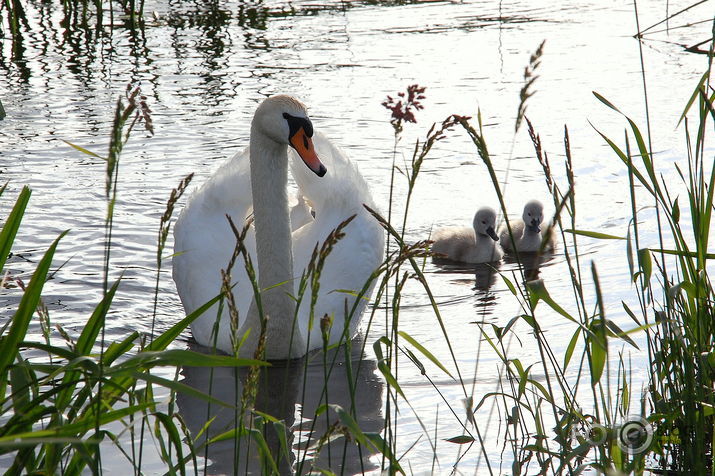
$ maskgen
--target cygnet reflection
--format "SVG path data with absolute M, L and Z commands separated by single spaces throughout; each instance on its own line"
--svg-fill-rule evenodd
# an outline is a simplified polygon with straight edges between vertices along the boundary
M 541 266 L 544 265 L 552 260 L 554 256 L 552 252 L 548 251 L 542 254 L 523 252 L 518 253 L 518 255 L 506 255 L 504 258 L 504 264 L 511 264 L 520 265 L 524 273 L 524 277 L 527 281 L 531 280 L 538 279 L 541 271 Z
M 339 419 L 332 408 L 316 416 L 316 412 L 325 404 L 337 405 L 352 414 L 362 431 L 379 433 L 383 429 L 384 419 L 381 413 L 383 383 L 376 373 L 376 362 L 363 356 L 360 351 L 363 344 L 362 336 L 351 341 L 349 363 L 345 359 L 346 347 L 341 346 L 324 354 L 320 350 L 301 359 L 271 362 L 271 366 L 260 369 L 254 409 L 281 420 L 287 429 L 287 452 L 273 424 L 268 423 L 263 431 L 263 435 L 281 474 L 306 474 L 318 468 L 329 469 L 337 474 L 355 474 L 377 469 L 377 465 L 371 461 L 372 451 L 342 437 L 335 438 L 319 445 L 319 441 Z M 236 427 L 240 414 L 240 404 L 249 372 L 248 368 L 219 367 L 211 369 L 203 367 L 185 367 L 181 370 L 184 377 L 183 383 L 228 404 L 239 405 L 237 409 L 216 404 L 186 393 L 178 393 L 177 400 L 179 411 L 194 438 L 197 455 L 206 457 L 206 475 L 237 474 L 262 474 L 263 464 L 255 441 L 250 436 L 216 442 L 204 448 L 205 441 Z M 195 343 L 190 348 L 202 352 L 211 352 Z
M 486 292 L 495 284 L 501 262 L 490 264 L 481 264 L 475 265 L 473 269 L 475 276 L 475 284 L 474 289 L 480 291 Z
M 457 281 L 467 284 L 473 284 L 473 289 L 477 291 L 487 292 L 495 283 L 502 262 L 472 264 L 462 263 L 455 264 L 453 261 L 446 259 L 437 257 L 433 257 L 433 262 L 439 269 L 438 274 L 448 273 L 465 276 L 470 275 L 475 279 L 457 279 Z

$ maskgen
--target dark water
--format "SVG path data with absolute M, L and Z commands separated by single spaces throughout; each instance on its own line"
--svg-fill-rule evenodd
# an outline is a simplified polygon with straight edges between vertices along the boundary
M 550 155 L 557 178 L 564 180 L 562 136 L 565 123 L 569 128 L 577 185 L 579 227 L 625 237 L 630 216 L 625 170 L 593 128 L 620 140 L 625 122 L 591 95 L 596 90 L 644 125 L 643 82 L 633 9 L 618 2 L 578 2 L 561 8 L 550 2 L 205 2 L 173 1 L 148 3 L 145 28 L 129 29 L 120 17 L 101 29 L 63 26 L 64 13 L 60 5 L 29 1 L 26 6 L 30 29 L 14 52 L 6 29 L 0 44 L 0 99 L 8 115 L 0 124 L 0 181 L 10 181 L 0 207 L 4 215 L 23 184 L 32 186 L 33 196 L 8 267 L 13 275 L 26 280 L 47 246 L 62 230 L 71 230 L 60 245 L 55 264 L 58 269 L 43 294 L 54 321 L 76 335 L 102 295 L 103 236 L 105 163 L 66 146 L 63 139 L 105 155 L 115 102 L 129 84 L 139 84 L 151 108 L 155 132 L 152 137 L 138 128 L 122 153 L 110 278 L 124 277 L 106 328 L 109 339 L 151 329 L 158 226 L 170 191 L 187 173 L 195 172 L 194 185 L 200 184 L 228 157 L 247 145 L 250 119 L 257 104 L 267 95 L 283 92 L 298 96 L 309 106 L 314 125 L 345 149 L 359 165 L 383 210 L 387 209 L 394 137 L 381 101 L 414 82 L 427 87 L 425 109 L 404 133 L 397 150 L 399 163 L 409 159 L 415 138 L 423 136 L 430 124 L 454 113 L 475 116 L 481 111 L 485 135 L 512 214 L 517 217 L 526 200 L 539 197 L 553 213 L 543 178 L 525 129 L 513 133 L 525 65 L 543 39 L 547 44 L 527 112 Z M 496 388 L 501 372 L 497 357 L 480 342 L 479 321 L 503 325 L 521 311 L 500 277 L 484 271 L 428 264 L 426 269 L 460 367 L 475 400 Z M 702 55 L 684 53 L 683 47 L 707 39 L 708 27 L 674 28 L 710 16 L 713 4 L 709 3 L 654 30 L 643 45 L 654 151 L 664 173 L 675 176 L 672 164 L 683 160 L 684 135 L 675 123 L 707 62 Z M 425 239 L 434 226 L 468 225 L 477 207 L 498 204 L 486 170 L 463 133 L 454 133 L 438 144 L 426 161 L 411 205 L 407 240 Z M 415 472 L 429 472 L 434 463 L 429 438 L 437 447 L 436 471 L 447 472 L 465 449 L 442 441 L 460 433 L 460 424 L 417 368 L 405 359 L 398 376 L 413 409 L 405 407 L 399 418 L 399 446 Z M 628 328 L 620 301 L 634 302 L 623 242 L 582 239 L 579 245 L 585 267 L 596 261 L 611 318 Z M 448 363 L 449 353 L 420 285 L 411 282 L 404 295 L 400 327 Z M 553 296 L 569 310 L 575 309 L 562 252 L 557 252 L 539 270 Z M 183 316 L 166 260 L 161 272 L 157 317 L 160 331 Z M 542 309 L 542 326 L 560 356 L 574 330 L 572 323 Z M 427 369 L 463 422 L 462 390 L 436 368 Z M 657 2 L 639 11 L 641 27 L 656 23 L 689 2 Z M 525 325 L 509 350 L 523 362 L 538 362 L 538 353 Z M 476 416 L 486 440 L 497 441 L 499 417 L 486 406 Z M 384 418 L 382 386 L 376 383 L 366 413 L 372 425 Z M 462 456 L 458 468 L 468 473 L 486 464 L 475 446 Z M 381 317 L 367 334 L 366 368 L 375 369 L 371 343 L 386 331 Z M 1 319 L 6 319 L 20 296 L 15 288 L 0 292 Z M 654 213 L 644 210 L 641 230 L 652 244 L 656 244 Z M 493 468 L 502 460 L 499 444 L 486 448 Z M 633 353 L 633 373 L 645 376 L 645 359 Z M 499 270 L 511 278 L 517 265 L 504 261 Z M 397 183 L 397 210 L 404 201 L 404 182 Z M 362 459 L 365 469 L 376 468 L 368 456 Z M 589 303 L 596 303 L 592 290 L 586 290 Z M 188 333 L 175 346 L 185 347 Z M 224 468 L 219 457 L 212 467 Z

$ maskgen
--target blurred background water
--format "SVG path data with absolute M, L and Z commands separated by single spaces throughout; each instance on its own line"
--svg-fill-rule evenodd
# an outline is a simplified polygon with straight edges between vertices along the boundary
M 63 139 L 105 155 L 115 104 L 128 84 L 139 84 L 153 113 L 154 137 L 137 128 L 121 156 L 110 276 L 124 276 L 105 329 L 110 341 L 135 330 L 150 332 L 156 269 L 156 246 L 159 222 L 171 189 L 188 173 L 195 172 L 192 188 L 200 184 L 225 160 L 248 144 L 250 120 L 258 103 L 269 94 L 290 93 L 307 103 L 314 126 L 340 145 L 359 166 L 383 211 L 387 211 L 394 138 L 382 101 L 413 83 L 428 87 L 417 124 L 407 126 L 397 147 L 397 163 L 409 160 L 414 142 L 451 113 L 483 118 L 484 133 L 500 179 L 504 181 L 509 213 L 518 218 L 525 201 L 536 197 L 547 204 L 547 217 L 554 211 L 525 127 L 513 134 L 525 66 L 541 42 L 547 41 L 527 114 L 541 137 L 557 178 L 565 181 L 563 135 L 567 124 L 573 153 L 579 228 L 626 236 L 630 215 L 626 170 L 594 129 L 622 142 L 625 121 L 591 95 L 599 92 L 645 128 L 644 86 L 634 6 L 615 1 L 582 1 L 559 4 L 543 1 L 365 2 L 197 1 L 146 2 L 146 26 L 133 30 L 118 22 L 102 29 L 65 27 L 61 3 L 29 1 L 25 4 L 30 29 L 14 52 L 8 35 L 0 40 L 0 99 L 8 116 L 0 122 L 0 181 L 10 183 L 0 207 L 4 217 L 21 187 L 28 184 L 34 191 L 8 267 L 13 275 L 26 280 L 45 249 L 61 231 L 69 229 L 55 258 L 56 270 L 43 295 L 53 320 L 76 336 L 102 294 L 105 163 L 70 148 Z M 678 177 L 672 164 L 684 162 L 685 138 L 676 122 L 707 63 L 704 55 L 686 52 L 684 48 L 708 39 L 713 3 L 706 3 L 650 30 L 642 46 L 656 164 L 677 189 Z M 504 325 L 521 310 L 500 277 L 477 270 L 426 263 L 427 277 L 440 305 L 460 368 L 476 401 L 497 388 L 500 372 L 497 358 L 480 340 L 480 322 Z M 398 375 L 412 408 L 401 411 L 398 429 L 403 465 L 417 473 L 450 471 L 453 465 L 467 474 L 488 464 L 477 446 L 464 447 L 443 441 L 460 433 L 444 401 L 461 410 L 462 389 L 433 366 L 427 370 L 442 393 L 437 393 L 417 368 L 404 358 Z M 434 227 L 471 224 L 473 214 L 480 205 L 499 206 L 485 167 L 465 134 L 455 131 L 437 145 L 424 164 L 410 208 L 407 241 L 426 239 Z M 609 317 L 626 329 L 632 325 L 619 302 L 635 303 L 623 242 L 583 239 L 580 250 L 586 264 L 596 261 Z M 399 325 L 446 363 L 450 355 L 421 286 L 414 282 L 406 288 Z M 539 269 L 552 295 L 569 310 L 575 307 L 562 252 L 558 252 Z M 166 261 L 159 280 L 158 329 L 165 330 L 184 316 Z M 492 471 L 497 471 L 504 456 L 499 425 L 504 418 L 485 405 L 477 415 Z M 542 325 L 557 356 L 562 356 L 575 326 L 561 317 L 542 311 Z M 638 19 L 642 30 L 690 4 L 673 1 L 641 4 Z M 540 358 L 524 323 L 517 328 L 525 338 L 512 341 L 510 351 L 530 365 Z M 380 317 L 365 336 L 367 368 L 375 369 L 372 343 L 386 332 L 385 318 Z M 0 320 L 8 319 L 21 294 L 16 288 L 0 290 Z M 646 208 L 641 215 L 646 247 L 658 244 L 654 212 Z M 635 375 L 647 376 L 647 361 L 636 350 L 627 347 Z M 404 180 L 398 178 L 395 210 L 404 204 Z M 380 420 L 386 409 L 367 405 L 368 420 Z M 513 278 L 516 265 L 505 261 L 499 271 Z M 368 393 L 385 405 L 380 383 Z M 435 460 L 422 423 L 437 446 Z M 594 291 L 587 289 L 587 301 L 595 304 Z M 175 346 L 186 347 L 188 331 Z M 33 326 L 31 337 L 39 339 L 39 326 Z

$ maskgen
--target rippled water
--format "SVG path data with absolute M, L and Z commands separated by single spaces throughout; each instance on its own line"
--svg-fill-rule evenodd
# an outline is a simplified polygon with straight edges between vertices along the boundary
M 500 178 L 504 180 L 509 210 L 516 216 L 530 197 L 551 203 L 525 128 L 514 137 L 514 124 L 525 65 L 543 39 L 547 44 L 527 112 L 549 153 L 556 176 L 563 178 L 563 126 L 568 124 L 574 160 L 580 228 L 625 236 L 630 216 L 627 181 L 623 167 L 593 128 L 621 140 L 625 122 L 591 95 L 596 90 L 644 125 L 643 83 L 633 8 L 618 2 L 573 2 L 561 7 L 549 2 L 277 2 L 173 2 L 147 4 L 148 22 L 142 31 L 117 26 L 103 31 L 61 28 L 62 7 L 40 1 L 26 4 L 32 30 L 24 39 L 20 56 L 12 56 L 9 39 L 0 40 L 0 99 L 8 115 L 0 124 L 0 180 L 10 182 L 0 207 L 4 215 L 23 184 L 30 185 L 34 192 L 9 264 L 11 272 L 25 280 L 49 244 L 64 229 L 71 231 L 58 248 L 55 274 L 43 293 L 53 320 L 76 335 L 102 295 L 104 192 L 104 163 L 71 149 L 62 140 L 105 154 L 115 101 L 129 83 L 139 83 L 153 112 L 154 137 L 137 130 L 122 154 L 111 268 L 111 278 L 124 277 L 106 328 L 110 340 L 134 330 L 150 331 L 158 224 L 170 192 L 187 173 L 195 172 L 194 185 L 202 183 L 221 162 L 247 145 L 250 119 L 257 104 L 267 95 L 282 92 L 296 95 L 309 105 L 313 123 L 356 160 L 384 211 L 387 207 L 394 137 L 381 101 L 415 82 L 428 88 L 418 124 L 408 126 L 398 147 L 398 162 L 409 158 L 415 138 L 423 136 L 430 124 L 453 113 L 475 116 L 481 111 L 485 135 Z M 496 356 L 480 343 L 479 321 L 503 325 L 521 311 L 501 279 L 481 272 L 427 263 L 427 277 L 440 304 L 457 360 L 476 400 L 496 389 L 500 373 Z M 654 151 L 664 173 L 676 175 L 669 164 L 682 160 L 684 136 L 675 123 L 706 64 L 704 56 L 684 52 L 682 47 L 708 39 L 708 27 L 672 28 L 707 17 L 713 6 L 709 1 L 686 16 L 658 26 L 643 44 Z M 425 163 L 411 206 L 407 241 L 426 239 L 433 227 L 469 224 L 476 207 L 498 204 L 486 171 L 464 134 L 454 133 L 437 145 Z M 460 433 L 442 398 L 461 409 L 462 389 L 433 368 L 429 371 L 442 393 L 441 397 L 406 358 L 398 375 L 409 401 L 437 444 L 438 459 L 435 463 L 421 425 L 406 407 L 400 416 L 400 446 L 404 453 L 420 438 L 404 459 L 415 472 L 448 471 L 461 455 L 459 469 L 468 473 L 487 464 L 476 447 L 466 451 L 442 440 Z M 633 302 L 623 242 L 581 240 L 584 263 L 596 261 L 611 319 L 629 327 L 619 301 Z M 450 357 L 422 289 L 415 282 L 406 288 L 399 326 L 445 361 Z M 160 331 L 175 323 L 183 314 L 166 262 L 160 278 L 158 319 Z M 563 257 L 559 252 L 540 268 L 552 296 L 567 307 L 573 302 Z M 543 311 L 542 327 L 560 356 L 574 328 L 562 318 Z M 641 28 L 655 23 L 690 3 L 670 1 L 640 7 Z M 385 413 L 382 383 L 374 383 L 366 394 L 368 420 L 380 422 Z M 485 440 L 496 442 L 501 417 L 485 406 L 478 416 Z M 511 350 L 525 363 L 539 360 L 524 326 L 522 342 L 513 341 Z M 366 367 L 375 369 L 371 343 L 386 331 L 381 317 L 367 335 Z M 4 320 L 19 298 L 18 290 L 3 290 L 0 299 Z M 498 443 L 486 448 L 493 471 L 505 457 Z M 642 230 L 655 243 L 653 213 L 644 211 Z M 633 369 L 645 375 L 645 360 L 634 354 Z M 404 201 L 404 183 L 397 185 L 397 210 Z M 505 261 L 499 269 L 509 276 L 517 265 Z M 185 347 L 189 335 L 175 345 Z

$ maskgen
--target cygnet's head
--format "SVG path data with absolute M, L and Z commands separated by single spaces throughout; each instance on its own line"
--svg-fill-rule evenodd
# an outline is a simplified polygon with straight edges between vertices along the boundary
M 537 200 L 530 200 L 524 207 L 522 218 L 524 223 L 529 230 L 537 233 L 541 230 L 540 226 L 543 220 L 543 204 Z
M 258 107 L 253 118 L 251 132 L 252 136 L 259 134 L 279 144 L 289 145 L 294 148 L 306 165 L 321 178 L 327 172 L 317 155 L 312 141 L 313 133 L 313 126 L 307 114 L 306 108 L 299 100 L 287 95 L 276 95 L 265 99 Z
M 496 221 L 496 213 L 491 207 L 481 207 L 476 213 L 474 217 L 473 224 L 475 232 L 478 235 L 488 236 L 497 242 L 499 239 L 495 231 Z

